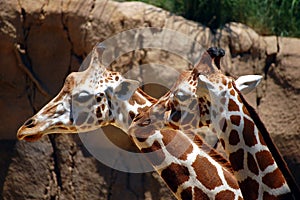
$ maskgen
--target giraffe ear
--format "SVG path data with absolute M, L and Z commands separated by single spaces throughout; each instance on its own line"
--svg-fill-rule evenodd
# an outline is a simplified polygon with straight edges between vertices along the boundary
M 128 100 L 133 94 L 139 86 L 139 82 L 134 80 L 125 79 L 125 80 L 120 83 L 115 89 L 114 92 L 117 98 L 124 101 Z
M 201 75 L 201 73 L 198 77 L 199 82 L 198 83 L 197 90 L 201 89 L 202 88 L 206 88 L 210 90 L 215 88 L 215 87 L 208 78 L 204 75 Z
M 257 87 L 260 82 L 262 78 L 262 76 L 258 75 L 246 75 L 239 77 L 235 82 L 235 84 L 238 90 L 243 94 L 247 94 L 249 93 Z

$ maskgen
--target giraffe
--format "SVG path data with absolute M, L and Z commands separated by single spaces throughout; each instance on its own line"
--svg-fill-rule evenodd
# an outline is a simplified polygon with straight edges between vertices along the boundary
M 219 199 L 221 195 L 225 199 L 233 199 L 237 197 L 232 190 L 227 190 L 228 197 L 224 191 L 222 195 L 215 193 L 207 188 L 203 185 L 188 185 L 181 180 L 190 180 L 196 175 L 195 170 L 200 169 L 207 172 L 203 176 L 211 174 L 207 176 L 221 177 L 228 172 L 225 170 L 216 172 L 221 162 L 228 164 L 224 158 L 204 142 L 202 138 L 197 134 L 199 130 L 197 118 L 199 111 L 195 94 L 197 87 L 198 74 L 194 75 L 194 71 L 184 71 L 169 92 L 162 97 L 147 110 L 139 114 L 134 120 L 129 129 L 129 133 L 135 143 L 141 151 L 147 153 L 152 152 L 147 158 L 150 160 L 166 182 L 175 185 L 171 189 L 176 195 L 183 195 L 187 192 L 185 188 L 188 188 L 190 195 L 195 199 L 200 198 L 195 190 L 205 191 L 206 196 L 210 199 Z M 215 160 L 210 160 L 210 164 L 206 161 L 207 156 L 199 155 L 202 160 L 198 164 L 193 159 L 189 162 L 195 162 L 195 165 L 190 166 L 185 164 L 185 160 L 193 151 L 206 153 Z M 260 80 L 258 76 L 242 76 L 238 79 L 239 81 L 237 85 L 246 93 L 251 91 L 244 82 L 249 83 L 249 77 L 253 79 L 250 85 L 256 87 L 258 79 Z M 165 174 L 173 174 L 183 166 L 186 166 L 188 173 L 184 176 L 178 176 L 177 179 L 164 177 Z M 168 146 L 171 142 L 178 143 L 176 147 L 176 154 L 174 154 L 174 150 Z M 188 153 L 186 148 L 195 142 L 199 145 L 193 147 Z M 164 157 L 172 155 L 176 158 L 171 159 Z M 219 66 L 220 59 L 213 60 Z M 209 117 L 204 120 L 208 124 Z M 207 163 L 205 167 L 202 167 L 203 163 Z M 221 183 L 226 185 L 226 181 Z M 224 164 L 220 166 L 224 168 Z M 223 56 L 221 51 L 220 56 Z M 180 98 L 180 101 L 175 100 Z
M 74 133 L 90 131 L 106 125 L 111 124 L 120 128 L 126 133 L 133 118 L 144 110 L 147 110 L 156 100 L 146 94 L 138 88 L 139 82 L 123 78 L 119 73 L 106 70 L 100 60 L 104 50 L 103 46 L 97 45 L 92 51 L 88 58 L 89 67 L 84 71 L 71 73 L 66 79 L 63 87 L 57 96 L 46 105 L 36 114 L 25 122 L 19 129 L 17 134 L 18 140 L 35 141 L 48 134 L 59 133 Z M 215 199 L 242 199 L 240 190 L 237 183 L 232 174 L 228 161 L 217 154 L 214 150 L 209 147 L 204 145 L 200 139 L 195 142 L 191 141 L 182 134 L 177 134 L 184 142 L 182 147 L 187 144 L 191 145 L 188 150 L 193 149 L 193 153 L 189 154 L 194 162 L 193 163 L 186 159 L 185 165 L 190 167 L 197 164 L 203 167 L 194 172 L 198 175 L 188 182 L 203 182 L 209 187 L 213 187 L 215 193 L 219 192 Z M 211 174 L 206 174 L 213 171 L 205 170 L 205 164 L 200 165 L 202 161 L 207 163 L 209 168 L 212 162 L 219 173 L 224 174 L 218 179 L 212 182 L 210 179 Z M 175 174 L 164 174 L 168 179 L 183 180 L 181 175 L 186 173 L 186 169 L 182 168 L 175 172 Z M 188 199 L 191 194 L 188 188 L 179 195 L 175 194 L 178 199 Z M 208 192 L 208 196 L 200 190 L 194 189 L 195 194 L 202 199 L 213 198 Z M 199 150 L 198 144 L 207 148 L 207 152 Z M 166 182 L 170 189 L 176 187 L 172 183 Z M 199 176 L 204 169 L 205 176 Z M 213 160 L 213 158 L 218 159 L 220 163 Z M 231 197 L 233 192 L 236 197 Z M 172 147 L 175 151 L 177 146 Z M 170 159 L 175 159 L 173 158 L 170 153 Z M 169 137 L 173 137 L 170 132 Z
M 225 53 L 213 47 L 207 51 L 191 73 L 187 74 L 188 77 L 182 80 L 181 83 L 174 87 L 169 95 L 169 104 L 174 105 L 180 105 L 179 109 L 175 109 L 167 121 L 175 128 L 180 128 L 184 130 L 195 130 L 207 127 L 217 134 L 233 168 L 235 174 L 245 199 L 293 199 L 291 198 L 299 199 L 299 190 L 295 182 L 284 161 L 277 150 L 263 124 L 254 110 L 246 101 L 241 93 L 246 93 L 255 88 L 260 79 L 256 76 L 244 76 L 235 81 L 233 79 L 222 74 L 219 63 L 220 57 Z
M 195 131 L 191 129 L 185 130 L 181 130 L 173 124 L 168 121 L 169 118 L 179 118 L 178 113 L 172 112 L 176 109 L 176 105 L 171 105 L 168 100 L 172 92 L 168 92 L 155 103 L 147 110 L 140 113 L 133 121 L 129 128 L 128 132 L 130 136 L 139 149 L 143 152 L 159 174 L 167 184 L 178 199 L 243 199 L 242 195 L 237 182 L 231 171 L 230 165 L 227 160 L 211 147 L 205 143 L 201 137 L 197 135 Z M 180 76 L 177 82 L 181 82 L 181 79 L 192 72 L 183 72 Z
M 124 78 L 121 74 L 107 70 L 101 62 L 102 55 L 105 49 L 101 44 L 97 44 L 84 62 L 88 63 L 88 67 L 83 72 L 74 72 L 68 75 L 62 88 L 58 95 L 55 97 L 37 113 L 23 124 L 19 129 L 17 133 L 18 140 L 35 141 L 48 134 L 59 133 L 74 133 L 91 131 L 106 125 L 111 124 L 121 129 L 126 132 L 132 120 L 137 113 L 153 104 L 157 100 L 144 93 L 139 87 L 140 82 Z

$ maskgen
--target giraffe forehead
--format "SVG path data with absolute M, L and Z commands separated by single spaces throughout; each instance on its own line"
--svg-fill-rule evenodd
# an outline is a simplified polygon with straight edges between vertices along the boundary
M 75 73 L 73 84 L 73 94 L 80 93 L 84 91 L 85 91 L 91 94 L 95 93 L 96 94 L 100 92 L 104 92 L 107 88 L 113 88 L 117 85 L 124 79 L 119 73 L 115 72 L 103 71 L 105 72 L 97 72 L 86 74 L 84 74 L 76 76 L 76 74 Z

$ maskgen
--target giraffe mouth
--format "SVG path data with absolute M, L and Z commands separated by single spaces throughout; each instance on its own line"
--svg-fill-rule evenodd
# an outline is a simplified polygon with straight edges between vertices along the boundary
M 40 139 L 43 135 L 41 134 L 34 134 L 32 135 L 28 135 L 21 137 L 19 137 L 19 140 L 24 140 L 28 142 L 34 142 Z

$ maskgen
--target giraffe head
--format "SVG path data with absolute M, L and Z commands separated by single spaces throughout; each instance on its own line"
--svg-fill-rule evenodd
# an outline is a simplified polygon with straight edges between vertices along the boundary
M 217 103 L 220 99 L 229 98 L 225 96 L 225 91 L 230 91 L 230 95 L 235 95 L 234 91 L 239 92 L 243 94 L 247 94 L 256 88 L 260 82 L 263 76 L 257 75 L 245 75 L 240 77 L 236 80 L 223 74 L 220 70 L 220 66 L 217 66 L 216 62 L 220 63 L 220 55 L 219 51 L 224 52 L 222 49 L 216 48 L 211 48 L 209 53 L 204 54 L 202 58 L 196 67 L 195 66 L 194 72 L 198 74 L 197 97 L 205 97 L 210 99 L 212 103 Z
M 136 81 L 126 79 L 116 72 L 107 71 L 101 61 L 104 47 L 97 44 L 82 65 L 87 65 L 85 71 L 72 73 L 67 77 L 63 86 L 59 94 L 46 105 L 36 114 L 25 122 L 19 129 L 17 135 L 18 139 L 20 140 L 24 139 L 28 141 L 34 141 L 45 135 L 53 133 L 74 133 L 90 131 L 114 122 L 117 114 L 116 109 L 117 102 L 121 102 L 129 99 L 138 87 L 139 83 Z
M 211 103 L 216 99 L 220 99 L 222 95 L 221 90 L 230 87 L 234 84 L 238 91 L 239 91 L 243 94 L 247 94 L 257 87 L 261 80 L 262 76 L 256 75 L 245 75 L 240 77 L 236 80 L 230 77 L 225 76 L 220 70 L 220 60 L 225 54 L 224 50 L 217 48 L 210 48 L 205 52 L 192 72 L 183 72 L 177 82 L 170 91 L 169 97 L 169 101 L 172 105 L 176 105 L 182 110 L 188 111 L 185 113 L 192 113 L 197 116 L 200 116 L 200 126 L 206 124 L 206 125 L 210 124 L 210 111 Z M 192 116 L 187 121 L 192 121 Z

